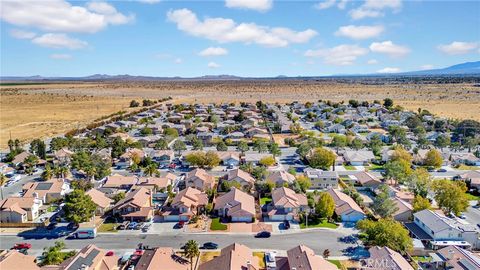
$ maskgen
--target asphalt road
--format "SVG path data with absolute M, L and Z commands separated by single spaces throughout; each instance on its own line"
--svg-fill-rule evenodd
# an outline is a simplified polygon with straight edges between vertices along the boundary
M 23 185 L 29 182 L 35 181 L 35 179 L 40 178 L 42 171 L 43 170 L 38 169 L 37 172 L 32 175 L 28 175 L 20 174 L 21 178 L 19 181 L 12 185 L 7 187 L 5 186 L 2 187 L 2 190 L 3 198 L 1 199 L 10 197 L 15 196 L 22 190 Z
M 179 248 L 189 240 L 195 240 L 201 245 L 206 242 L 215 242 L 222 248 L 235 242 L 243 244 L 253 249 L 287 250 L 297 245 L 302 244 L 306 245 L 316 251 L 317 254 L 322 254 L 325 249 L 329 249 L 332 256 L 344 256 L 343 249 L 354 245 L 342 243 L 337 240 L 337 238 L 345 235 L 340 231 L 322 230 L 317 230 L 303 232 L 287 234 L 276 234 L 267 239 L 256 239 L 252 235 L 226 234 L 183 234 L 169 235 L 147 234 L 128 235 L 116 234 L 102 234 L 93 239 L 77 240 L 64 240 L 67 249 L 79 249 L 91 243 L 96 245 L 101 248 L 118 252 L 130 249 L 135 249 L 139 243 L 153 247 L 168 247 Z M 0 238 L 0 249 L 9 249 L 16 243 L 27 242 L 32 244 L 32 249 L 29 250 L 29 254 L 39 256 L 42 252 L 44 247 L 53 245 L 58 239 L 30 239 L 26 240 L 17 236 L 2 235 Z

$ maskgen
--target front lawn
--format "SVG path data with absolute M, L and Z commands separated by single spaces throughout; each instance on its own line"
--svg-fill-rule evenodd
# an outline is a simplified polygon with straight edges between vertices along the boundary
M 262 197 L 260 200 L 260 205 L 264 205 L 270 203 L 272 200 L 272 198 L 266 197 Z
M 215 231 L 222 231 L 227 230 L 228 226 L 224 224 L 221 223 L 219 218 L 215 218 L 211 220 L 210 229 L 210 230 Z
M 412 258 L 417 262 L 429 262 L 431 261 L 431 257 L 429 256 L 413 256 Z
M 338 269 L 342 269 L 342 270 L 346 268 L 341 264 L 342 263 L 338 260 L 326 260 L 329 261 L 329 262 L 334 264 L 336 265 Z
M 370 169 L 368 170 L 382 170 L 385 168 L 383 167 L 385 166 L 376 164 L 372 164 L 366 168 Z
M 216 257 L 220 256 L 220 252 L 218 251 L 203 251 L 205 252 L 201 252 L 200 257 L 200 263 L 204 263 L 211 260 Z
M 460 170 L 480 170 L 480 167 L 479 166 L 475 166 L 463 165 L 463 164 L 459 166 L 455 169 Z
M 469 200 L 473 200 L 475 201 L 480 200 L 480 196 L 479 195 L 475 195 L 470 193 L 466 193 L 466 195 L 468 199 Z
M 353 171 L 357 169 L 353 166 L 349 165 L 344 165 L 343 167 L 347 170 L 352 170 Z
M 300 223 L 300 227 L 301 229 L 310 228 L 328 228 L 335 229 L 339 226 L 334 223 L 330 223 L 326 220 L 319 220 L 321 219 L 315 220 L 315 219 L 313 220 L 309 219 L 308 223 L 308 227 L 306 227 L 305 222 Z
M 265 257 L 265 253 L 263 252 L 253 252 L 253 256 L 258 257 L 259 259 L 259 268 L 262 269 L 266 268 Z
M 117 232 L 117 224 L 115 223 L 104 223 L 99 226 L 97 231 L 100 232 Z

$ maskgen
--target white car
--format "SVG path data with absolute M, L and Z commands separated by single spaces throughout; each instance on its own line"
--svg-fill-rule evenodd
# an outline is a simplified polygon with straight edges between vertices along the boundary
M 276 251 L 265 252 L 265 258 L 267 270 L 275 270 L 276 268 Z
M 15 182 L 20 180 L 21 178 L 21 176 L 20 175 L 16 175 L 12 177 L 11 180 L 15 181 Z

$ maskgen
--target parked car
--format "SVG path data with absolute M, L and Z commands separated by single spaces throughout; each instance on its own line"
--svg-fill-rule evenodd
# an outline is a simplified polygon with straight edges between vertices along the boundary
M 109 251 L 104 255 L 107 256 L 114 256 L 114 254 L 115 256 L 114 251 Z
M 465 213 L 464 215 L 463 213 L 459 215 L 459 218 L 464 219 L 466 219 Z
M 211 242 L 207 242 L 203 244 L 203 249 L 218 249 L 218 244 Z
M 132 222 L 134 221 L 130 222 L 127 228 L 127 229 L 131 230 L 135 229 L 138 223 L 136 222 Z
M 283 223 L 283 225 L 286 230 L 290 229 L 290 222 L 287 220 L 286 219 Z
M 137 223 L 137 224 L 134 228 L 135 230 L 139 230 L 143 227 L 144 223 L 140 222 L 141 223 Z
M 267 231 L 262 231 L 258 233 L 255 236 L 255 238 L 269 238 L 271 235 L 271 233 Z
M 266 266 L 267 270 L 272 270 L 276 269 L 276 252 L 274 251 L 269 251 L 271 252 L 266 252 L 265 257 Z
M 180 221 L 176 224 L 176 228 L 180 228 L 179 229 L 184 227 L 185 222 L 184 221 Z
M 123 223 L 119 225 L 118 229 L 122 230 L 126 230 L 128 227 L 130 222 L 128 221 L 124 221 Z
M 14 249 L 18 250 L 23 249 L 29 249 L 31 248 L 31 244 L 29 243 L 17 243 L 11 248 Z
M 437 172 L 442 172 L 443 173 L 448 171 L 445 169 L 438 169 Z

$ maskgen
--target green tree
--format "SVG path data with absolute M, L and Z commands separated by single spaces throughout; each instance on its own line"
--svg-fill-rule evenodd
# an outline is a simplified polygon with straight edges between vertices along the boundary
M 65 213 L 65 218 L 69 221 L 73 222 L 76 224 L 89 221 L 93 217 L 96 207 L 95 203 L 92 200 L 90 196 L 86 195 L 84 191 L 79 189 L 76 189 L 70 193 L 65 196 L 65 204 L 63 209 Z
M 254 141 L 253 145 L 253 149 L 259 152 L 259 153 L 263 153 L 268 151 L 268 147 L 266 143 L 263 139 L 258 139 Z
M 335 160 L 335 154 L 329 150 L 319 147 L 320 148 L 315 148 L 313 152 L 308 158 L 309 165 L 313 168 L 319 168 L 327 170 L 334 164 Z
M 138 107 L 139 107 L 140 103 L 139 102 L 135 100 L 131 100 L 130 105 L 131 108 Z
M 383 143 L 379 135 L 378 134 L 374 134 L 370 139 L 370 141 L 368 145 L 369 149 L 376 155 L 379 155 L 381 151 L 383 144 Z
M 49 164 L 48 163 L 45 167 L 45 169 L 42 173 L 41 178 L 45 181 L 50 180 L 53 176 L 53 172 Z
M 446 134 L 442 134 L 438 136 L 435 141 L 435 146 L 436 146 L 442 150 L 446 147 L 450 145 L 451 141 L 450 136 L 449 136 Z
M 270 143 L 268 147 L 269 149 L 270 154 L 274 155 L 272 156 L 275 157 L 279 156 L 281 155 L 281 151 L 277 143 L 272 143 L 274 142 Z
M 155 163 L 152 163 L 150 164 L 144 168 L 144 174 L 148 176 L 152 176 L 156 174 L 158 174 L 158 172 L 159 172 Z
M 466 210 L 469 205 L 469 201 L 466 195 L 467 188 L 465 183 L 460 181 L 438 180 L 433 183 L 433 189 L 435 193 L 435 200 L 440 208 L 441 207 L 446 214 L 453 213 L 456 215 L 458 215 Z
M 184 256 L 190 260 L 191 270 L 193 270 L 193 259 L 200 255 L 199 247 L 198 243 L 194 240 L 189 240 L 184 246 L 183 250 Z
M 383 106 L 387 108 L 391 108 L 393 105 L 394 104 L 392 99 L 388 98 L 386 98 L 382 101 L 384 101 Z
M 419 195 L 416 195 L 413 202 L 413 211 L 414 213 L 417 212 L 427 209 L 431 209 L 431 204 L 429 200 Z
M 187 149 L 185 144 L 184 142 L 180 140 L 176 140 L 173 145 L 172 148 L 173 150 L 177 152 L 177 155 L 180 155 L 181 151 L 183 151 Z
M 291 124 L 289 128 L 290 128 L 290 131 L 294 134 L 299 134 L 303 129 L 301 125 L 299 124 L 301 123 L 296 122 L 292 124 Z
M 268 157 L 265 157 L 261 159 L 260 158 L 259 164 L 260 164 L 266 167 L 273 166 L 276 162 L 275 158 L 271 156 L 266 156 Z
M 425 158 L 424 163 L 427 166 L 438 168 L 442 166 L 443 160 L 441 153 L 437 150 L 436 149 L 432 149 L 428 151 Z
M 249 150 L 249 147 L 247 142 L 242 140 L 242 141 L 239 142 L 237 146 L 237 150 L 241 152 L 242 154 L 242 155 L 247 151 Z
M 344 148 L 347 144 L 346 136 L 340 135 L 335 135 L 332 140 L 332 146 L 336 148 L 336 149 L 337 154 L 340 148 Z
M 162 139 L 157 140 L 155 144 L 155 149 L 160 150 L 167 150 L 168 148 L 168 143 L 165 139 L 161 138 Z
M 412 250 L 413 246 L 413 242 L 409 235 L 408 229 L 405 229 L 401 223 L 392 219 L 381 219 L 377 221 L 367 219 L 363 219 L 357 223 L 357 228 L 365 235 L 364 244 L 371 246 L 385 246 L 390 248 L 398 252 L 404 253 Z
M 385 169 L 385 177 L 388 179 L 394 179 L 397 184 L 399 183 L 403 183 L 412 172 L 411 165 L 408 161 L 402 159 L 400 160 L 392 160 L 387 162 L 384 167 Z
M 364 146 L 362 140 L 358 138 L 354 138 L 351 143 L 350 145 L 353 149 L 358 150 L 362 149 Z
M 124 154 L 127 147 L 125 142 L 119 137 L 115 137 L 111 145 L 111 157 L 113 158 L 117 158 Z
M 333 198 L 329 193 L 325 192 L 321 192 L 317 201 L 315 208 L 315 213 L 321 218 L 331 219 L 333 215 L 335 208 L 335 202 Z
M 63 241 L 56 241 L 52 247 L 45 247 L 43 252 L 42 255 L 43 258 L 41 264 L 42 266 L 49 265 L 57 265 L 61 263 L 65 260 L 75 255 L 75 251 L 66 252 L 62 252 L 62 251 L 65 247 L 65 245 Z
M 228 150 L 228 146 L 226 145 L 224 141 L 219 141 L 221 142 L 217 143 L 216 147 L 217 151 L 226 151 Z
M 300 175 L 296 177 L 296 181 L 298 184 L 303 193 L 304 193 L 310 188 L 312 184 L 310 179 L 304 175 Z
M 312 146 L 307 142 L 302 142 L 297 148 L 296 152 L 300 157 L 305 158 L 310 152 L 312 148 Z
M 374 212 L 382 218 L 391 217 L 398 209 L 393 199 L 390 198 L 388 187 L 387 185 L 381 185 L 379 188 L 379 192 L 374 199 L 371 207 Z
M 166 137 L 175 138 L 179 137 L 179 134 L 177 129 L 173 128 L 165 128 L 163 132 Z
M 126 192 L 117 192 L 119 193 L 114 193 L 116 194 L 112 197 L 112 201 L 113 200 L 115 204 L 121 200 L 124 199 L 126 194 L 124 193 Z
M 192 145 L 192 149 L 195 150 L 202 150 L 204 146 L 201 140 L 196 137 L 194 137 L 191 141 Z
M 428 171 L 424 168 L 417 168 L 417 169 L 413 171 L 411 175 L 409 175 L 406 179 L 407 184 L 410 190 L 416 195 L 418 195 L 422 197 L 427 197 L 429 191 L 431 187 L 432 182 L 432 178 Z
M 30 175 L 31 174 L 33 173 L 34 169 L 38 162 L 38 157 L 34 155 L 30 155 L 24 160 L 23 165 L 25 168 L 25 172 Z
M 38 139 L 34 139 L 30 144 L 30 152 L 31 152 L 36 155 L 42 159 L 46 159 L 46 148 L 45 144 L 42 140 Z
M 2 173 L 0 173 L 0 187 L 2 187 L 7 181 L 7 177 Z

